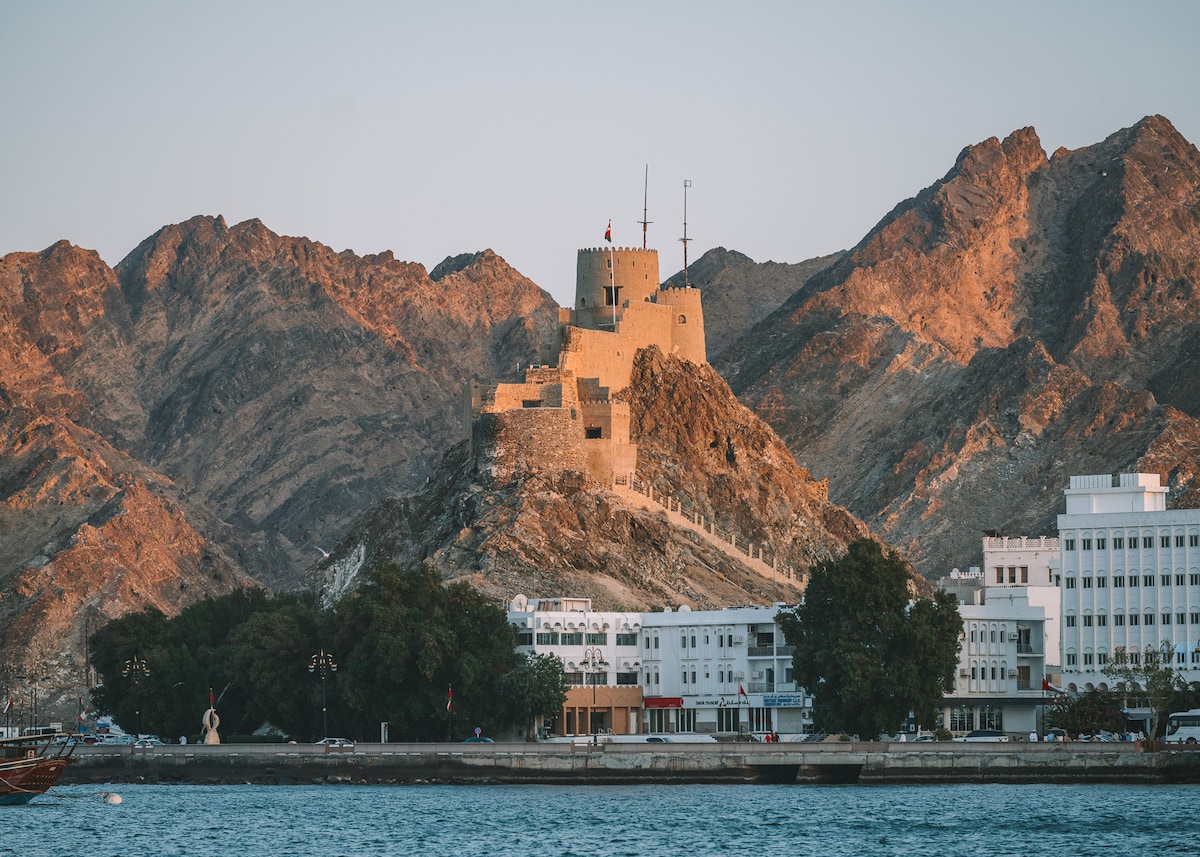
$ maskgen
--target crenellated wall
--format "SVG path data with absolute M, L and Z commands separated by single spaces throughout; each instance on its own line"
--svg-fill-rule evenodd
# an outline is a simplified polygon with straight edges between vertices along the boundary
M 570 408 L 552 409 L 530 408 L 480 414 L 473 423 L 473 441 L 478 469 L 499 482 L 507 481 L 519 473 L 542 472 L 588 472 L 588 457 L 579 409 Z

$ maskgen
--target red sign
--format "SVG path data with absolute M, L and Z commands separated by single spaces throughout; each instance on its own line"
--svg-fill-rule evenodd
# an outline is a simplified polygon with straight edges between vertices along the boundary
M 682 709 L 682 698 L 676 697 L 648 697 L 643 699 L 643 709 Z

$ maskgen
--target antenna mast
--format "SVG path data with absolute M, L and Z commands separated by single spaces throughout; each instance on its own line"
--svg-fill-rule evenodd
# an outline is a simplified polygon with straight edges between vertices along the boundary
M 645 169 L 644 198 L 644 202 L 643 221 L 637 221 L 643 225 L 643 250 L 647 249 L 647 227 L 650 222 L 647 218 L 648 184 L 648 163 Z
M 683 256 L 684 262 L 683 269 L 685 289 L 690 287 L 688 279 L 687 245 L 690 239 L 687 236 L 687 189 L 692 186 L 691 180 L 684 180 L 684 201 L 683 224 L 683 237 L 680 239 L 683 244 Z

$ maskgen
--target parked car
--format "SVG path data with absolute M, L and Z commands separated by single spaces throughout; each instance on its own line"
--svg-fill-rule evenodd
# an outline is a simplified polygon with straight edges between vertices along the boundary
M 463 740 L 463 743 L 484 743 L 489 744 L 494 743 L 493 739 L 482 736 L 472 736 Z
M 664 737 L 658 736 L 651 736 L 644 739 L 648 743 L 669 743 L 670 739 Z
M 132 745 L 136 748 L 147 748 L 163 746 L 163 742 L 159 739 L 155 737 L 147 737 L 136 740 Z
M 354 743 L 348 739 L 344 738 L 331 737 L 327 737 L 315 742 L 318 745 L 324 745 L 328 747 L 350 748 L 354 748 Z
M 990 729 L 972 730 L 965 736 L 952 739 L 957 742 L 1008 742 L 1009 738 L 1006 734 L 998 730 Z

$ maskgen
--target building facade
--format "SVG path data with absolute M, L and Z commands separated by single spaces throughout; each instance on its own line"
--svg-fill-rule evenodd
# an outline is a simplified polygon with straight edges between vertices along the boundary
M 787 646 L 774 617 L 784 605 L 778 604 L 768 607 L 736 607 L 710 611 L 678 610 L 643 614 L 641 638 L 644 731 L 651 733 L 695 733 L 729 737 L 757 733 L 802 734 L 812 732 L 812 697 L 794 681 L 792 659 L 795 647 Z
M 1200 509 L 1166 510 L 1166 491 L 1156 474 L 1133 474 L 1072 476 L 1066 495 L 1066 513 L 1058 517 L 1062 600 L 1062 680 L 1064 689 L 1082 691 L 1111 686 L 1104 672 L 1116 648 L 1123 647 L 1135 664 L 1147 650 L 1169 641 L 1175 653 L 1174 666 L 1186 682 L 1200 681 Z

